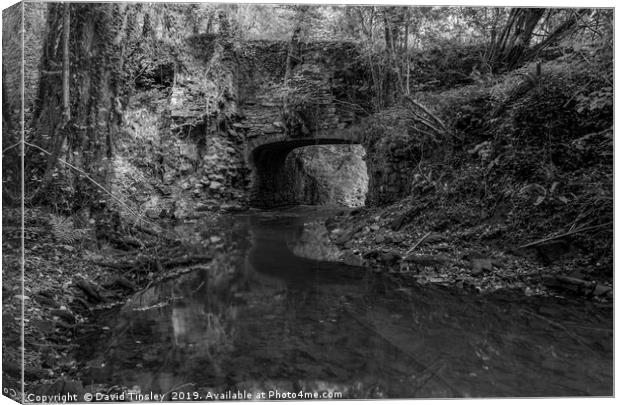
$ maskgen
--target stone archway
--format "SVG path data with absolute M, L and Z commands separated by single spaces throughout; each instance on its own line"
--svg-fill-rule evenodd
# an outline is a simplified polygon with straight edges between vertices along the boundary
M 291 151 L 298 148 L 316 145 L 336 145 L 359 144 L 358 139 L 346 138 L 314 138 L 310 139 L 293 139 L 262 144 L 251 151 L 248 160 L 252 170 L 251 201 L 252 206 L 264 208 L 300 203 L 296 190 L 296 181 L 295 174 L 287 165 L 287 157 Z

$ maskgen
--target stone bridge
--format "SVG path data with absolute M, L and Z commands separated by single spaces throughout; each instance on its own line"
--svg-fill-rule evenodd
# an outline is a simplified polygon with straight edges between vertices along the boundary
M 371 77 L 365 61 L 355 44 L 344 42 L 318 42 L 299 44 L 293 63 L 289 63 L 290 42 L 286 41 L 245 41 L 238 47 L 228 46 L 211 33 L 189 38 L 184 67 L 174 74 L 169 106 L 172 132 L 177 135 L 171 155 L 176 157 L 166 164 L 166 177 L 170 183 L 177 176 L 186 180 L 182 183 L 197 196 L 236 196 L 241 192 L 249 191 L 251 205 L 262 207 L 303 203 L 314 185 L 303 170 L 301 159 L 287 159 L 287 155 L 294 149 L 313 145 L 360 144 L 366 149 L 367 186 L 366 203 L 375 204 L 391 201 L 408 189 L 410 170 L 402 147 L 393 142 L 377 142 L 379 130 L 375 125 L 370 137 L 370 125 L 375 121 Z M 401 114 L 397 111 L 386 118 L 391 122 L 399 119 Z M 177 171 L 176 162 L 181 162 Z
M 363 144 L 362 135 L 364 130 L 358 125 L 352 125 L 345 128 L 324 129 L 302 137 L 291 137 L 285 133 L 259 137 L 253 139 L 247 143 L 246 158 L 252 170 L 252 189 L 251 200 L 253 205 L 265 207 L 282 205 L 295 201 L 295 186 L 296 180 L 294 176 L 295 171 L 288 167 L 286 156 L 295 148 L 317 145 L 336 144 Z
M 247 71 L 241 73 L 241 84 L 239 90 L 239 108 L 242 119 L 234 125 L 245 133 L 246 145 L 245 158 L 252 171 L 251 201 L 254 206 L 265 207 L 295 203 L 295 179 L 285 157 L 294 149 L 314 145 L 339 144 L 363 144 L 363 129 L 359 122 L 366 113 L 358 106 L 368 102 L 368 94 L 356 90 L 364 87 L 363 71 L 351 69 L 351 61 L 356 49 L 349 44 L 335 43 L 314 43 L 304 45 L 299 54 L 299 62 L 292 68 L 289 78 L 285 81 L 283 70 L 273 69 L 274 64 L 281 67 L 286 63 L 286 52 L 275 52 L 273 46 L 260 48 L 271 52 L 252 59 L 241 64 Z

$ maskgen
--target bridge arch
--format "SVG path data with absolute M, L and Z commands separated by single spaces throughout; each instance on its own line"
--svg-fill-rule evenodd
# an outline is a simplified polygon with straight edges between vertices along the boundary
M 250 201 L 253 206 L 265 208 L 297 203 L 295 192 L 295 181 L 294 174 L 287 168 L 286 159 L 289 153 L 296 148 L 318 145 L 358 144 L 363 145 L 359 130 L 351 128 L 319 133 L 309 137 L 298 137 L 292 138 L 283 134 L 268 137 L 266 136 L 258 138 L 248 143 L 246 158 L 252 171 L 251 197 Z

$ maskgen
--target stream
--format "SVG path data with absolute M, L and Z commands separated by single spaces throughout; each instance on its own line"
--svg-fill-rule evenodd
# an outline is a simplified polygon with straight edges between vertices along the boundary
M 227 215 L 215 226 L 198 222 L 178 225 L 177 231 L 189 237 L 207 238 L 220 245 L 220 252 L 209 266 L 198 266 L 192 271 L 134 294 L 125 304 L 97 315 L 95 321 L 102 330 L 81 336 L 76 356 L 82 363 L 79 379 L 94 391 L 102 388 L 157 394 L 168 400 L 213 399 L 213 394 L 266 393 L 265 399 L 298 398 L 304 394 L 331 398 L 398 398 L 592 396 L 613 396 L 613 352 L 612 309 L 589 301 L 576 301 L 547 297 L 528 297 L 508 292 L 473 294 L 446 286 L 420 285 L 340 262 L 338 249 L 330 244 L 322 222 L 332 211 L 322 208 L 299 207 L 291 209 Z

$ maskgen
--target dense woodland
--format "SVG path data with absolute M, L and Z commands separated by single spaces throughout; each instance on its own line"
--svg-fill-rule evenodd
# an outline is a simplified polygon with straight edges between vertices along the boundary
M 361 74 L 357 91 L 368 94 L 370 99 L 365 111 L 371 114 L 396 105 L 407 105 L 418 92 L 429 94 L 444 89 L 471 86 L 480 92 L 504 79 L 503 74 L 535 61 L 538 67 L 518 73 L 523 82 L 511 87 L 508 83 L 489 94 L 493 114 L 475 130 L 463 127 L 480 118 L 480 96 L 471 102 L 444 98 L 443 104 L 454 102 L 465 112 L 459 122 L 433 122 L 418 116 L 413 124 L 436 138 L 441 147 L 454 142 L 446 133 L 453 130 L 477 136 L 513 102 L 548 84 L 542 76 L 596 74 L 596 78 L 586 78 L 574 88 L 562 88 L 583 118 L 580 131 L 602 130 L 605 123 L 593 114 L 608 112 L 612 102 L 611 69 L 612 15 L 610 10 L 595 10 L 480 8 L 335 7 L 228 5 L 197 4 L 193 5 L 157 4 L 44 5 L 26 4 L 27 40 L 25 44 L 27 76 L 38 76 L 27 83 L 25 140 L 33 142 L 50 153 L 46 154 L 34 148 L 26 148 L 27 202 L 34 204 L 70 197 L 67 208 L 71 211 L 92 203 L 96 190 L 85 184 L 83 190 L 70 179 L 76 172 L 68 172 L 52 181 L 53 172 L 65 169 L 57 160 L 64 157 L 103 184 L 111 175 L 108 160 L 113 158 L 115 144 L 122 129 L 122 114 L 131 97 L 144 88 L 169 86 L 175 72 L 183 69 L 183 43 L 193 35 L 213 35 L 234 48 L 244 41 L 266 40 L 290 42 L 290 51 L 300 42 L 325 41 L 352 42 L 359 50 L 356 60 L 351 61 L 350 74 Z M 5 149 L 19 141 L 19 99 L 12 88 L 6 91 L 3 115 L 7 130 L 3 142 Z M 19 201 L 18 178 L 18 148 L 5 155 L 4 199 L 10 203 Z M 4 66 L 5 86 L 14 86 L 15 66 Z M 541 70 L 543 62 L 568 60 L 564 73 L 552 64 Z M 296 59 L 294 51 L 288 53 L 286 70 L 290 70 Z M 63 180 L 68 182 L 72 193 L 60 190 Z M 537 117 L 526 116 L 534 109 L 521 112 L 528 121 Z M 561 133 L 562 129 L 553 124 L 552 132 Z M 7 54 L 7 62 L 16 55 Z M 564 127 L 575 126 L 564 121 Z
M 283 96 L 278 122 L 290 136 L 306 136 L 316 124 L 322 100 L 315 77 L 298 73 L 313 62 L 316 66 L 339 66 L 329 80 L 329 92 L 337 112 L 362 125 L 367 173 L 332 176 L 331 181 L 368 182 L 367 206 L 328 220 L 331 239 L 356 263 L 385 270 L 420 266 L 449 284 L 481 291 L 505 288 L 543 295 L 555 291 L 581 299 L 612 300 L 613 268 L 613 9 L 260 5 L 133 3 L 21 3 L 3 11 L 3 297 L 4 320 L 20 308 L 12 297 L 18 293 L 21 203 L 25 206 L 26 296 L 48 291 L 34 305 L 47 312 L 46 299 L 63 305 L 62 322 L 72 324 L 96 302 L 124 298 L 130 291 L 169 276 L 171 267 L 206 260 L 200 247 L 169 230 L 172 221 L 245 210 L 251 205 L 252 171 L 243 154 L 252 130 L 244 127 L 253 104 L 245 101 L 264 88 Z M 334 148 L 295 158 L 322 168 L 364 167 L 357 148 L 337 156 Z M 27 356 L 27 381 L 54 379 L 40 370 L 53 369 L 40 355 Z M 72 281 L 83 306 L 60 292 L 61 286 Z M 31 328 L 26 334 L 36 341 L 52 334 Z M 7 327 L 4 342 L 16 341 L 18 329 Z M 319 195 L 324 188 L 315 185 L 303 195 Z M 18 357 L 3 347 L 3 357 L 9 362 Z M 17 33 L 23 16 L 25 43 Z M 22 44 L 25 76 L 20 77 Z M 17 382 L 17 371 L 4 371 Z M 61 269 L 51 279 L 47 269 Z M 24 80 L 23 112 L 20 84 Z M 64 376 L 76 371 L 67 365 Z M 81 278 L 73 280 L 77 268 Z

